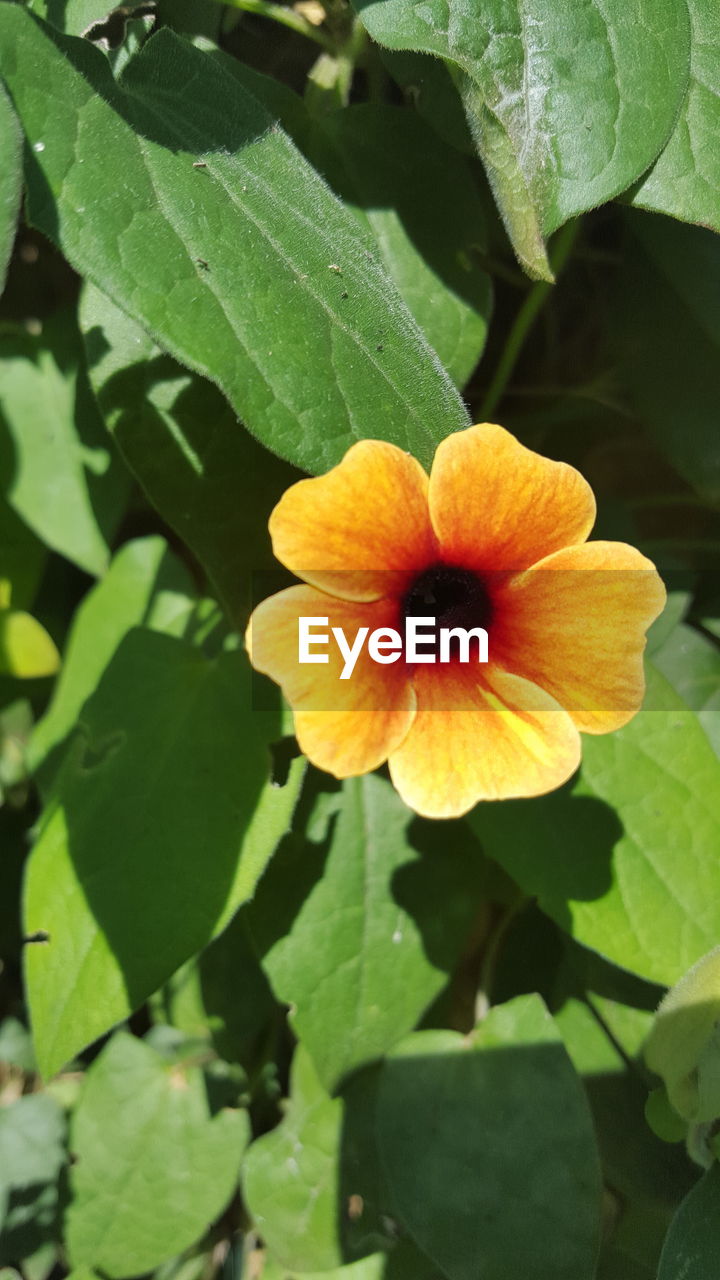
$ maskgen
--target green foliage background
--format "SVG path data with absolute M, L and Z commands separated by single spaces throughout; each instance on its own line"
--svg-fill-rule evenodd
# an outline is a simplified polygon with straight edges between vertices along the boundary
M 660 996 L 720 940 L 720 11 L 713 0 L 322 0 L 290 7 L 263 0 L 154 0 L 108 12 L 107 0 L 0 0 L 0 435 L 0 1263 L 28 1279 L 257 1280 L 714 1280 L 720 1248 L 720 1206 L 714 1128 L 690 1130 L 691 1163 L 681 1142 L 688 1127 L 663 1108 L 641 1053 Z M 278 692 L 253 678 L 240 640 L 260 572 L 273 568 L 266 518 L 289 483 L 334 465 L 357 438 L 385 438 L 429 463 L 440 439 L 471 422 L 499 419 L 531 447 L 579 467 L 599 496 L 598 536 L 631 541 L 658 562 L 670 595 L 649 640 L 647 707 L 621 732 L 585 741 L 582 771 L 550 797 L 479 805 L 465 820 L 439 824 L 414 817 L 381 773 L 338 785 L 299 758 Z

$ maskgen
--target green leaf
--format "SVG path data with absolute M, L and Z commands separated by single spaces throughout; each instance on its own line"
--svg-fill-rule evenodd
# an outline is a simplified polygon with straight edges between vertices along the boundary
M 699 223 L 720 232 L 720 156 L 715 142 L 720 128 L 720 11 L 706 0 L 687 0 L 691 29 L 690 79 L 679 117 L 668 142 L 655 164 L 634 193 L 632 203 L 639 207 L 665 213 L 687 222 Z
M 280 735 L 280 713 L 253 710 L 248 662 L 238 651 L 210 660 L 178 639 L 139 628 L 124 637 L 82 712 L 30 859 L 25 898 L 25 926 L 28 934 L 46 933 L 49 939 L 26 949 L 26 973 L 38 1063 L 45 1076 L 57 1071 L 69 1058 L 131 1012 L 220 930 L 248 896 L 288 824 L 301 776 L 297 760 L 283 789 L 269 785 L 269 744 Z
M 35 1072 L 35 1063 L 31 1039 L 28 1029 L 16 1018 L 9 1016 L 0 1021 L 0 1062 L 16 1066 L 23 1072 L 30 1073 Z
M 2 579 L 8 581 L 11 587 L 10 596 L 15 607 L 23 609 L 30 607 L 33 603 L 46 558 L 46 551 L 42 543 L 12 509 L 2 494 L 0 494 L 0 545 L 2 549 Z
M 203 1074 L 197 1067 L 170 1064 L 150 1047 L 122 1032 L 117 1033 L 89 1069 L 71 1127 L 71 1147 L 76 1160 L 71 1172 L 71 1198 L 66 1221 L 68 1250 L 74 1267 L 91 1266 L 114 1278 L 145 1273 L 193 1244 L 225 1207 L 236 1185 L 242 1152 L 250 1134 L 246 1114 L 225 1108 L 212 1115 Z
M 278 1008 L 264 972 L 249 941 L 243 912 L 239 912 L 224 931 L 201 954 L 181 968 L 170 980 L 162 992 L 161 1011 L 167 1021 L 191 1038 L 210 1038 L 222 1059 L 241 1063 L 248 1070 L 255 1070 L 261 1036 L 267 1033 L 268 1024 L 278 1015 Z
M 683 1145 L 671 1145 L 658 1139 L 649 1127 L 644 1112 L 647 1096 L 647 1086 L 634 1063 L 624 1073 L 596 1074 L 584 1077 L 602 1156 L 605 1185 L 610 1189 L 612 1209 L 606 1220 L 607 1226 L 597 1280 L 656 1280 L 657 1266 L 666 1232 L 675 1209 L 697 1176 L 697 1169 L 690 1163 Z
M 88 28 L 103 21 L 116 7 L 111 0 L 64 0 L 59 4 L 54 0 L 29 0 L 29 8 L 40 17 L 51 23 L 68 34 L 81 36 L 85 34 Z
M 301 1043 L 294 1054 L 289 1095 L 282 1124 L 250 1145 L 244 1165 L 243 1193 L 257 1227 L 273 1259 L 292 1273 L 339 1270 L 345 1263 L 390 1247 L 395 1241 L 388 1233 L 387 1196 L 375 1149 L 375 1114 L 377 1071 L 356 1073 L 342 1097 L 332 1098 L 322 1086 L 309 1056 Z M 412 1250 L 414 1266 L 407 1274 L 407 1280 L 426 1280 L 424 1268 Z M 399 1268 L 396 1280 L 402 1280 L 406 1273 Z M 390 1268 L 387 1279 L 397 1274 Z
M 95 689 L 104 670 L 127 632 L 138 626 L 180 637 L 186 630 L 190 612 L 195 602 L 190 576 L 160 537 L 149 537 L 128 543 L 116 554 L 104 578 L 88 593 L 75 614 L 61 673 L 48 709 L 34 729 L 29 751 L 29 765 L 33 772 L 40 770 L 40 780 L 45 788 L 57 764 L 58 750 L 76 724 L 83 704 Z
M 20 1098 L 11 1104 L 0 1108 L 0 1186 L 4 1189 L 21 1189 L 52 1181 L 66 1162 L 65 1141 L 66 1126 L 63 1111 L 53 1099 L 43 1093 Z
M 52 675 L 57 671 L 60 659 L 56 646 L 45 628 L 34 618 L 26 612 L 0 608 L 0 674 L 23 679 Z
M 0 334 L 0 359 L 2 363 L 3 397 L 0 413 L 0 461 L 5 479 L 5 496 L 16 513 L 44 543 L 95 576 L 103 572 L 109 558 L 108 541 L 118 521 L 127 492 L 127 477 L 112 455 L 81 364 L 82 349 L 72 316 L 65 314 L 47 324 L 38 338 L 21 332 Z
M 665 218 L 637 214 L 628 216 L 632 249 L 618 287 L 616 315 L 620 351 L 626 380 L 638 417 L 684 478 L 703 496 L 716 503 L 720 500 L 720 443 L 716 426 L 717 403 L 720 396 L 720 305 L 720 240 L 707 229 L 684 226 Z
M 22 134 L 10 100 L 0 84 L 0 150 L 4 159 L 0 170 L 0 295 L 4 288 L 7 268 L 14 241 L 22 188 Z
M 555 1016 L 555 1022 L 572 1062 L 579 1074 L 592 1077 L 624 1071 L 628 1059 L 637 1056 L 652 1022 L 652 1014 L 645 1010 L 633 1009 L 593 995 L 591 999 L 567 999 Z
M 354 0 L 370 36 L 392 49 L 419 50 L 448 60 L 454 69 L 474 138 L 517 255 L 531 275 L 552 279 L 543 239 L 569 219 L 612 198 L 636 180 L 655 159 L 671 133 L 688 83 L 690 48 L 689 18 L 684 0 L 656 0 L 651 9 L 641 0 L 595 0 L 583 5 L 559 6 L 551 0 L 453 0 L 420 6 L 411 0 Z
M 487 871 L 476 845 L 464 839 L 462 823 L 448 824 L 434 841 L 434 829 L 415 820 L 388 782 L 376 775 L 345 781 L 322 875 L 310 889 L 300 869 L 320 860 L 305 846 L 288 844 L 267 872 L 245 917 L 277 997 L 292 1006 L 291 1021 L 325 1087 L 332 1088 L 352 1069 L 381 1055 L 410 1030 L 444 985 L 465 944 L 487 885 Z
M 383 49 L 381 54 L 384 65 L 420 114 L 436 131 L 443 140 L 458 151 L 472 155 L 475 149 L 462 102 L 449 70 L 442 59 L 409 51 L 391 51 Z
M 583 1090 L 542 1001 L 535 995 L 520 997 L 493 1010 L 468 1038 L 449 1031 L 419 1032 L 400 1044 L 381 1069 L 376 1127 L 381 1156 L 397 1215 L 417 1242 L 451 1280 L 475 1280 L 480 1274 L 503 1280 L 531 1274 L 534 1280 L 590 1280 L 594 1274 L 599 1231 L 600 1177 L 592 1125 Z
M 417 113 L 381 104 L 359 104 L 315 118 L 302 100 L 282 83 L 252 70 L 230 56 L 217 52 L 213 56 L 279 120 L 336 193 L 352 211 L 424 334 L 459 387 L 467 380 L 483 351 L 492 304 L 491 279 L 478 265 L 477 254 L 486 250 L 485 208 L 476 182 L 465 159 L 448 151 Z M 462 109 L 451 81 L 449 87 L 463 123 Z M 432 59 L 419 59 L 436 66 Z
M 238 626 L 246 620 L 252 603 L 252 574 L 274 565 L 267 525 L 270 512 L 286 488 L 300 477 L 296 471 L 263 448 L 237 422 L 235 415 L 214 385 L 181 368 L 171 357 L 164 355 L 143 330 L 92 286 L 86 286 L 81 303 L 81 322 L 85 335 L 91 382 L 105 419 L 125 459 L 156 509 L 193 551 L 206 570 L 231 620 Z
M 408 307 L 457 384 L 461 387 L 471 374 L 484 348 L 491 306 L 490 277 L 477 265 L 477 252 L 486 249 L 483 204 L 465 158 L 448 151 L 415 113 L 393 107 L 363 104 L 330 114 L 323 119 L 319 150 L 310 154 L 333 188 L 356 213 L 377 241 L 380 257 Z
M 695 628 L 685 625 L 678 625 L 653 657 L 653 663 L 671 683 L 686 704 L 695 712 L 716 752 L 720 757 L 720 647 Z
M 380 436 L 414 452 L 426 464 L 440 439 L 469 421 L 459 396 L 377 260 L 372 243 L 264 109 L 221 64 L 163 28 L 128 65 L 121 88 L 115 83 L 104 58 L 81 42 L 50 35 L 20 8 L 9 4 L 0 8 L 0 65 L 31 146 L 28 182 L 30 220 L 59 243 L 68 260 L 187 366 L 217 382 L 250 430 L 275 452 L 312 471 L 337 463 L 351 443 L 364 436 Z M 53 87 L 53 105 L 29 89 L 38 79 Z
M 720 1201 L 720 1166 L 714 1164 L 690 1192 L 680 1206 L 670 1228 L 661 1257 L 657 1280 L 708 1280 L 716 1271 L 718 1254 L 720 1247 L 720 1219 L 717 1211 Z
M 243 1192 L 259 1232 L 276 1258 L 288 1268 L 298 1267 L 303 1271 L 327 1271 L 342 1265 L 344 1259 L 338 1228 L 337 1184 L 342 1122 L 342 1101 L 329 1096 L 321 1084 L 309 1057 L 299 1046 L 293 1061 L 290 1097 L 283 1121 L 276 1129 L 254 1141 L 247 1152 L 243 1173 Z
M 497 859 L 527 893 L 537 897 L 541 909 L 582 943 L 644 978 L 669 986 L 716 943 L 720 928 L 717 850 L 720 839 L 720 764 L 696 716 L 658 673 L 649 667 L 646 706 L 626 727 L 610 735 L 584 737 L 582 772 L 573 783 L 545 798 L 479 805 L 468 818 L 487 854 Z
M 262 1276 L 264 1280 L 387 1280 L 387 1255 L 379 1253 L 343 1267 L 339 1267 L 312 1273 L 292 1271 L 276 1263 L 270 1258 L 263 1267 Z M 415 1280 L 420 1280 L 416 1273 Z
M 59 1204 L 58 1178 L 67 1161 L 65 1116 L 60 1106 L 46 1094 L 28 1095 L 0 1108 L 0 1263 L 15 1262 L 32 1252 L 55 1233 Z

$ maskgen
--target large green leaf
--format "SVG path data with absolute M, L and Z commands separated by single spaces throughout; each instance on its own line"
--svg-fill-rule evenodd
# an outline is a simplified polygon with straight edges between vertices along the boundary
M 439 439 L 468 422 L 461 400 L 376 257 L 373 244 L 265 110 L 220 63 L 163 28 L 129 64 L 120 88 L 102 55 L 82 42 L 50 33 L 17 5 L 0 6 L 0 67 L 31 145 L 27 176 L 30 220 L 59 243 L 68 259 L 184 364 L 216 381 L 250 429 L 274 451 L 308 469 L 321 470 L 338 461 L 349 445 L 362 436 L 380 436 L 411 450 L 427 464 Z M 35 93 L 37 83 L 52 87 L 52 93 Z
M 193 1244 L 225 1207 L 236 1185 L 242 1153 L 250 1132 L 246 1113 L 224 1108 L 213 1115 L 203 1074 L 198 1067 L 170 1064 L 149 1046 L 121 1031 L 115 1035 L 88 1071 L 71 1127 L 71 1147 L 75 1160 L 71 1175 L 71 1197 L 66 1220 L 67 1244 L 73 1266 L 94 1266 L 110 1277 L 126 1277 L 145 1273 Z
M 640 184 L 633 197 L 633 203 L 640 207 L 659 211 L 688 222 L 695 222 L 720 232 L 720 156 L 716 142 L 720 125 L 720 11 L 716 5 L 703 0 L 687 0 L 691 24 L 690 80 L 678 119 L 667 145 L 650 171 Z
M 336 192 L 355 210 L 377 241 L 380 256 L 412 314 L 458 385 L 462 386 L 473 370 L 484 347 L 491 304 L 490 277 L 478 266 L 478 252 L 485 249 L 484 213 L 479 191 L 464 158 L 444 147 L 418 115 L 403 109 L 364 103 L 326 116 L 318 133 L 321 149 L 311 154 Z
M 28 934 L 48 937 L 27 949 L 27 980 L 38 1062 L 44 1074 L 51 1074 L 78 1051 L 131 1012 L 222 927 L 253 890 L 257 879 L 287 825 L 300 781 L 297 762 L 283 788 L 270 785 L 269 744 L 280 735 L 280 714 L 252 708 L 249 665 L 241 652 L 226 653 L 213 660 L 173 637 L 137 628 L 124 638 L 82 710 L 32 853 L 26 886 L 25 923 Z
M 494 1008 L 469 1037 L 448 1031 L 421 1032 L 406 1038 L 385 1062 L 380 1077 L 377 1124 L 380 1152 L 397 1217 L 450 1280 L 475 1280 L 479 1275 L 505 1280 L 528 1274 L 535 1280 L 591 1280 L 594 1274 L 599 1231 L 600 1177 L 592 1125 L 583 1090 L 541 999 L 533 994 Z
M 46 786 L 57 760 L 57 750 L 74 728 L 83 704 L 93 691 L 113 654 L 128 631 L 139 626 L 172 635 L 183 636 L 195 601 L 190 576 L 160 537 L 150 537 L 129 542 L 118 552 L 101 582 L 90 591 L 76 612 L 64 658 L 63 667 L 47 711 L 35 727 L 27 757 L 31 771 L 40 770 L 41 783 Z
M 3 159 L 0 169 L 0 294 L 4 287 L 7 267 L 13 245 L 22 189 L 22 163 L 21 150 L 22 136 L 12 105 L 4 91 L 0 85 L 0 148 Z
M 660 1261 L 657 1280 L 708 1280 L 716 1274 L 718 1257 L 720 1253 L 720 1168 L 716 1162 L 704 1175 L 681 1204 L 669 1230 Z
M 391 49 L 412 49 L 441 56 L 453 66 L 475 140 L 518 257 L 531 274 L 551 279 L 543 238 L 572 217 L 611 198 L 633 183 L 656 157 L 670 135 L 688 83 L 690 47 L 689 18 L 684 0 L 597 0 L 585 4 L 559 5 L 553 0 L 445 0 L 420 5 L 409 0 L 353 0 L 365 26 L 374 38 Z
M 127 477 L 105 434 L 82 367 L 82 348 L 73 317 L 64 313 L 35 337 L 22 332 L 0 334 L 3 394 L 0 409 L 0 467 L 5 495 L 12 508 L 43 542 L 95 576 L 101 574 L 109 560 L 108 543 L 120 516 L 127 490 Z
M 716 854 L 720 840 L 720 764 L 698 720 L 660 674 L 648 668 L 648 705 L 624 728 L 610 735 L 584 737 L 582 770 L 575 782 L 544 798 L 478 806 L 468 819 L 483 845 L 552 918 L 585 945 L 652 981 L 670 985 L 715 944 L 720 930 L 720 871 Z
M 363 103 L 316 117 L 285 84 L 250 69 L 236 59 L 216 52 L 224 67 L 278 119 L 331 186 L 355 214 L 412 315 L 458 385 L 465 383 L 483 351 L 492 303 L 491 282 L 478 260 L 486 247 L 485 206 L 466 160 L 441 144 L 432 128 L 415 112 L 375 103 Z M 461 106 L 451 82 L 449 88 L 464 125 Z M 434 59 L 419 59 L 441 69 Z
M 488 869 L 475 843 L 464 838 L 462 823 L 450 824 L 440 831 L 416 821 L 386 780 L 374 775 L 345 781 L 322 875 L 309 890 L 300 866 L 308 867 L 310 850 L 289 845 L 269 869 L 246 915 L 277 997 L 292 1006 L 291 1021 L 326 1088 L 333 1088 L 344 1074 L 382 1054 L 410 1030 L 441 989 L 462 951 L 488 885 Z
M 238 425 L 235 414 L 213 384 L 181 368 L 171 357 L 164 355 L 145 332 L 95 288 L 87 286 L 81 304 L 81 322 L 85 335 L 91 381 L 108 427 L 151 502 L 199 558 L 233 622 L 238 625 L 245 621 L 252 602 L 252 575 L 274 565 L 266 523 L 282 492 L 299 477 L 294 469 L 271 454 Z
M 619 280 L 617 296 L 617 327 L 625 378 L 638 416 L 686 480 L 702 495 L 717 503 L 720 499 L 720 435 L 717 429 L 717 411 L 720 389 L 720 239 L 707 229 L 684 226 L 665 218 L 634 214 L 627 219 L 632 233 L 625 269 Z

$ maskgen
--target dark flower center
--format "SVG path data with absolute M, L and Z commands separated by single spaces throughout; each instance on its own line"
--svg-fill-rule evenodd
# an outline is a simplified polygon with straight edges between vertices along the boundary
M 401 608 L 403 625 L 407 617 L 434 617 L 436 632 L 441 628 L 461 628 L 468 630 L 478 627 L 489 628 L 493 613 L 492 601 L 482 578 L 470 570 L 442 563 L 438 563 L 424 570 L 414 581 L 402 599 Z M 453 640 L 452 649 L 458 648 Z M 434 652 L 428 645 L 427 652 Z

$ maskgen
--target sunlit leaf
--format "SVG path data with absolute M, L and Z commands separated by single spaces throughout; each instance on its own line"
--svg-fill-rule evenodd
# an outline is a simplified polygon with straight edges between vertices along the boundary
M 639 207 L 654 210 L 720 231 L 720 157 L 716 143 L 720 122 L 720 10 L 705 0 L 687 0 L 691 26 L 690 80 L 678 118 L 667 145 L 634 194 L 633 203 Z
M 466 381 L 483 351 L 491 308 L 490 278 L 479 266 L 479 255 L 485 248 L 484 208 L 466 160 L 444 148 L 418 116 L 405 110 L 364 103 L 330 115 L 316 132 L 320 145 L 316 162 L 337 193 L 355 210 L 377 242 L 381 259 L 423 332 L 459 386 Z
M 670 135 L 688 83 L 690 32 L 685 0 L 656 0 L 651 9 L 641 0 L 594 0 L 588 4 L 559 6 L 547 0 L 450 0 L 446 3 L 419 5 L 407 0 L 354 0 L 366 29 L 379 43 L 396 50 L 416 50 L 437 55 L 452 64 L 476 144 L 517 255 L 530 274 L 550 279 L 544 237 L 574 216 L 613 197 L 636 180 L 654 160 Z
M 235 626 L 243 626 L 253 602 L 253 575 L 275 564 L 266 527 L 270 513 L 284 490 L 302 474 L 266 450 L 238 424 L 233 411 L 213 384 L 187 371 L 159 349 L 149 336 L 96 289 L 87 285 L 81 304 L 81 321 L 85 334 L 90 378 L 105 419 L 125 459 L 156 509 L 197 555 Z
M 542 909 L 582 943 L 648 980 L 670 985 L 715 944 L 720 930 L 717 847 L 720 840 L 720 764 L 697 717 L 658 673 L 649 668 L 647 706 L 625 728 L 608 735 L 583 738 L 583 766 L 577 780 L 546 798 L 478 805 L 469 819 L 486 852 L 496 858 L 528 894 L 536 896 Z
M 253 711 L 247 659 L 236 651 L 211 660 L 177 638 L 137 628 L 125 636 L 80 715 L 79 724 L 61 767 L 30 862 L 25 895 L 26 932 L 44 938 L 28 949 L 26 973 L 37 1056 L 43 1074 L 52 1074 L 79 1050 L 128 1015 L 225 924 L 250 893 L 289 821 L 300 778 L 296 766 L 283 788 L 271 786 L 269 744 L 281 734 L 279 713 Z
M 42 624 L 26 612 L 0 608 L 0 673 L 22 679 L 42 677 L 54 674 L 60 663 L 60 657 L 54 642 Z
M 112 451 L 81 366 L 82 350 L 72 314 L 65 314 L 45 326 L 41 336 L 19 333 L 0 334 L 3 392 L 0 407 L 0 463 L 4 496 L 14 511 L 48 548 L 59 552 L 91 574 L 100 575 L 109 560 L 108 541 L 114 531 L 127 494 L 127 476 Z
M 451 824 L 442 832 L 415 820 L 387 781 L 372 775 L 345 781 L 321 876 L 309 889 L 303 871 L 310 868 L 311 850 L 290 845 L 277 856 L 247 914 L 248 924 L 278 998 L 292 1005 L 292 1022 L 325 1086 L 331 1089 L 346 1072 L 381 1055 L 411 1029 L 442 988 L 459 956 L 488 889 L 488 868 L 474 842 L 464 838 L 462 823 Z M 317 850 L 311 855 L 317 868 Z
M 170 1065 L 150 1047 L 124 1033 L 117 1033 L 91 1067 L 71 1127 L 71 1147 L 75 1160 L 71 1176 L 72 1197 L 67 1216 L 67 1243 L 73 1265 L 96 1267 L 105 1275 L 119 1278 L 146 1272 L 193 1244 L 224 1208 L 236 1185 L 242 1153 L 250 1132 L 246 1113 L 225 1108 L 213 1113 L 202 1072 L 196 1065 Z
M 301 1049 L 294 1058 L 290 1102 L 282 1125 L 253 1143 L 248 1152 L 244 1169 L 244 1186 L 246 1198 L 259 1230 L 276 1257 L 288 1267 L 298 1265 L 304 1270 L 329 1270 L 342 1264 L 343 1256 L 338 1236 L 336 1187 L 342 1122 L 342 1102 L 330 1097 L 320 1083 L 310 1060 Z
M 31 221 L 60 244 L 68 259 L 182 362 L 217 382 L 247 426 L 273 451 L 310 470 L 326 469 L 358 438 L 374 435 L 397 443 L 429 463 L 436 442 L 468 421 L 462 402 L 378 260 L 373 244 L 265 110 L 222 65 L 163 28 L 129 64 L 119 88 L 103 55 L 85 43 L 51 33 L 18 6 L 0 7 L 0 66 L 29 141 L 28 204 Z M 53 86 L 53 96 L 33 92 L 36 83 Z
M 41 770 L 41 782 L 45 787 L 57 761 L 57 750 L 75 726 L 83 704 L 96 687 L 102 673 L 127 632 L 139 626 L 177 636 L 184 635 L 195 600 L 190 576 L 160 537 L 152 537 L 128 542 L 116 555 L 102 581 L 89 593 L 76 612 L 63 663 L 63 668 L 48 709 L 34 729 L 28 760 L 33 771 Z

